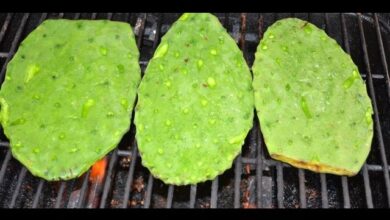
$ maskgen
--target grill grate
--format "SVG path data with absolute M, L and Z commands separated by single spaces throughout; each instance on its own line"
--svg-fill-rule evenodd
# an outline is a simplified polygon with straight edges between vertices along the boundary
M 133 123 L 129 131 L 115 150 L 105 157 L 108 165 L 102 182 L 95 182 L 90 179 L 90 170 L 78 179 L 56 182 L 48 182 L 32 176 L 27 170 L 12 157 L 6 137 L 0 131 L 0 207 L 55 208 L 65 207 L 72 208 L 91 207 L 110 208 L 215 208 L 219 207 L 248 208 L 258 207 L 263 208 L 325 208 L 390 207 L 389 151 L 390 141 L 390 96 L 389 61 L 386 56 L 390 53 L 390 26 L 377 14 L 358 14 L 352 13 L 340 14 L 306 13 L 289 14 L 217 13 L 219 19 L 240 47 L 248 64 L 252 65 L 256 48 L 266 28 L 276 20 L 286 17 L 296 17 L 310 21 L 323 29 L 341 45 L 352 57 L 366 81 L 368 91 L 373 103 L 375 128 L 372 149 L 366 163 L 358 175 L 350 178 L 312 172 L 294 168 L 286 164 L 271 159 L 265 147 L 257 118 L 254 118 L 254 125 L 245 142 L 241 153 L 235 160 L 232 168 L 213 180 L 196 185 L 178 187 L 164 184 L 159 180 L 152 177 L 146 168 L 142 167 L 135 139 L 135 131 Z M 122 21 L 130 23 L 134 29 L 140 54 L 140 65 L 143 72 L 159 42 L 161 37 L 181 14 L 111 13 L 76 13 L 10 14 L 0 14 L 0 76 L 3 81 L 7 63 L 12 57 L 21 41 L 42 21 L 49 18 L 88 19 L 106 19 Z

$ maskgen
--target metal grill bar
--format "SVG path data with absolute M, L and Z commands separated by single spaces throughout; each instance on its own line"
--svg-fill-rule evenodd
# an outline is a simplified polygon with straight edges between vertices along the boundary
M 383 43 L 382 37 L 379 24 L 378 17 L 376 13 L 374 15 L 375 22 L 375 26 L 377 37 L 378 45 L 381 56 L 381 59 L 382 65 L 384 69 L 386 79 L 387 91 L 389 99 L 390 99 L 390 79 L 387 62 L 386 61 L 386 56 Z
M 12 151 L 8 150 L 5 158 L 2 165 L 0 172 L 0 184 L 2 183 L 6 169 L 11 158 L 11 152 Z
M 341 177 L 343 193 L 344 202 L 344 206 L 345 208 L 349 208 L 351 207 L 350 202 L 349 192 L 348 185 L 348 179 L 344 176 L 342 177 Z M 345 18 L 343 14 L 341 14 L 341 24 L 343 40 L 343 44 L 345 49 L 348 54 L 350 54 L 350 49 L 348 36 L 346 28 Z
M 87 199 L 84 207 L 89 208 L 95 208 L 99 206 L 99 201 L 102 191 L 103 187 L 103 183 L 105 179 L 107 176 L 105 171 L 106 167 L 104 167 L 104 171 L 103 171 L 99 169 L 99 173 L 96 175 L 94 174 L 97 174 L 92 171 L 96 170 L 96 166 L 100 165 L 102 162 L 104 166 L 106 166 L 105 164 L 107 163 L 109 156 L 105 156 L 99 161 L 94 164 L 91 169 L 91 175 L 89 179 L 90 184 L 89 189 L 87 192 Z
M 137 41 L 137 45 L 140 51 L 141 48 L 140 48 L 142 41 L 144 33 L 146 18 L 147 18 L 147 14 L 145 12 L 143 17 L 142 17 L 140 21 L 141 21 L 140 27 L 139 29 Z
M 40 18 L 38 23 L 37 26 L 43 22 L 47 17 L 47 13 L 42 13 L 41 18 Z
M 349 193 L 348 182 L 347 177 L 343 176 L 341 178 L 343 192 L 344 204 L 344 208 L 349 208 L 351 207 Z
M 372 194 L 370 184 L 369 175 L 368 177 L 368 172 L 366 164 L 364 164 L 363 168 L 362 168 L 364 184 L 366 197 L 367 207 L 369 208 L 373 208 Z
M 60 208 L 63 195 L 64 189 L 65 191 L 66 183 L 67 182 L 62 181 L 59 189 L 57 193 L 56 203 L 55 204 L 55 208 Z
M 60 187 L 59 188 L 57 192 L 57 196 L 56 201 L 54 208 L 60 208 L 61 204 L 64 191 L 67 184 L 65 181 L 61 181 Z M 78 12 L 75 16 L 75 19 L 79 18 L 80 14 Z M 62 16 L 60 13 L 59 18 L 62 18 L 63 17 L 63 13 Z M 45 18 L 47 15 L 48 14 L 45 14 Z M 42 18 L 42 20 L 41 23 L 43 20 Z
M 383 171 L 383 167 L 380 165 L 366 164 L 369 171 Z M 243 164 L 257 164 L 257 163 L 255 158 L 251 158 L 243 157 L 241 159 Z M 264 165 L 269 166 L 277 166 L 277 163 L 278 161 L 268 159 L 264 159 L 263 157 L 263 161 Z M 284 163 L 281 163 L 282 167 L 287 168 L 291 168 L 292 166 L 288 164 Z M 390 170 L 390 167 L 388 167 L 388 170 Z
M 8 27 L 12 17 L 12 14 L 10 13 L 8 13 L 6 18 L 0 31 L 0 42 L 2 42 L 4 36 L 6 31 L 7 31 Z
M 235 172 L 234 193 L 234 208 L 239 208 L 241 207 L 240 203 L 241 197 L 240 187 L 242 171 L 242 162 L 241 157 L 242 159 L 241 153 L 240 153 L 235 162 Z M 239 42 L 239 46 L 243 52 L 245 60 L 246 60 L 245 51 L 245 33 L 246 22 L 245 15 L 241 13 L 241 21 L 240 19 L 241 25 L 240 38 Z M 225 15 L 225 23 L 224 25 L 226 29 L 228 28 L 229 20 L 229 15 L 227 12 Z
M 122 208 L 126 208 L 128 205 L 128 201 L 130 197 L 130 191 L 133 181 L 133 177 L 137 156 L 136 156 L 138 152 L 137 150 L 137 146 L 135 144 L 133 147 L 132 153 L 131 162 L 128 173 L 128 178 L 127 176 L 125 191 L 122 203 Z
M 13 193 L 11 203 L 10 201 L 9 208 L 13 208 L 15 206 L 16 200 L 19 194 L 20 190 L 20 188 L 25 177 L 26 173 L 26 171 L 27 171 L 25 167 L 22 167 L 21 171 L 20 171 L 16 187 Z
M 328 199 L 327 186 L 326 179 L 326 175 L 323 173 L 320 174 L 321 191 L 322 208 L 329 208 Z
M 22 33 L 24 29 L 26 23 L 29 16 L 29 14 L 28 13 L 23 15 L 22 19 L 17 31 L 13 40 L 11 44 L 11 47 L 9 53 L 10 54 L 6 59 L 5 63 L 2 68 L 0 74 L 0 80 L 3 81 L 7 64 L 11 58 L 14 53 L 17 46 Z
M 210 204 L 210 208 L 217 208 L 218 191 L 219 176 L 218 178 L 218 176 L 212 181 L 211 192 L 211 197 Z
M 385 73 L 387 89 L 388 96 L 390 99 L 390 79 L 387 62 L 386 61 L 386 56 L 383 43 L 382 37 L 379 25 L 377 13 L 374 14 L 376 32 L 377 34 L 377 39 L 380 52 L 381 56 L 382 65 L 384 69 Z M 386 169 L 386 165 L 387 167 L 388 165 L 386 161 L 384 168 L 384 172 L 388 172 L 388 169 Z M 390 204 L 390 198 L 388 195 L 388 201 Z
M 264 163 L 263 165 L 264 158 L 262 144 L 262 139 L 260 127 L 260 123 L 257 117 L 255 115 L 254 128 L 256 132 L 256 136 L 255 137 L 257 146 L 256 153 L 256 159 L 253 164 L 256 164 L 256 178 L 257 182 L 256 186 L 257 200 L 257 207 L 259 208 L 263 208 L 263 201 L 262 197 L 263 187 L 262 183 L 263 179 L 263 169 Z M 263 38 L 264 28 L 263 16 L 259 14 L 258 25 L 258 35 L 259 41 Z M 276 19 L 276 15 L 274 13 L 274 19 Z
M 262 148 L 261 144 L 259 140 L 260 132 L 257 132 L 256 141 L 256 142 L 258 145 L 257 149 L 256 164 L 256 175 L 257 183 L 256 187 L 257 197 L 257 206 L 258 208 L 262 208 L 263 207 L 262 196 L 262 175 L 263 169 L 262 152 Z
M 38 188 L 34 197 L 33 204 L 32 203 L 32 208 L 36 208 L 38 206 L 39 200 L 42 190 L 44 183 L 45 183 L 43 179 L 42 178 L 39 182 Z
M 90 173 L 90 169 L 86 175 L 85 175 L 82 187 L 80 191 L 80 194 L 78 203 L 78 207 L 82 207 L 84 204 L 84 203 L 88 189 L 88 182 Z M 99 187 L 98 183 L 92 183 L 93 190 L 96 190 L 94 191 L 89 195 L 94 197 L 97 196 L 93 194 L 98 193 L 97 191 Z M 87 205 L 88 207 L 92 207 L 94 202 L 94 198 L 90 198 L 90 204 Z M 92 20 L 96 19 L 97 13 L 92 13 L 91 18 Z M 112 13 L 108 13 L 107 15 L 107 19 L 111 19 L 112 17 Z M 80 13 L 76 13 L 74 17 L 76 20 L 80 15 Z
M 154 37 L 153 44 L 152 49 L 153 47 L 153 51 L 155 51 L 155 50 L 158 45 L 161 31 L 162 22 L 163 18 L 163 14 L 161 13 L 160 12 L 157 20 L 157 22 L 156 33 Z
M 111 187 L 112 180 L 113 178 L 112 174 L 114 166 L 116 163 L 118 156 L 117 152 L 118 152 L 117 148 L 111 155 L 108 169 L 105 181 L 102 195 L 100 203 L 100 208 L 105 208 L 106 203 L 109 191 L 110 191 Z
M 153 178 L 152 174 L 150 174 L 148 180 L 147 189 L 145 193 L 144 206 L 144 208 L 149 208 L 150 206 L 152 192 L 153 182 Z
M 169 185 L 167 197 L 167 203 L 166 208 L 170 208 L 172 207 L 173 195 L 174 191 L 174 187 L 173 185 Z
M 306 192 L 304 170 L 300 169 L 298 169 L 299 187 L 299 199 L 300 207 L 303 208 L 307 208 L 306 199 Z
M 240 208 L 240 185 L 241 179 L 242 167 L 241 154 L 236 158 L 235 165 L 235 174 L 234 191 L 234 208 Z
M 133 180 L 133 176 L 135 167 L 135 163 L 137 159 L 138 151 L 136 143 L 134 143 L 132 153 L 131 159 L 131 163 L 129 168 L 128 175 L 126 182 L 125 192 L 124 197 L 122 203 L 122 208 L 126 208 L 128 205 L 128 201 L 130 197 L 130 191 Z M 141 18 L 141 23 L 140 27 L 138 31 L 137 46 L 139 50 L 140 52 L 141 50 L 141 45 L 144 32 L 145 28 L 145 24 L 147 16 L 145 12 L 143 18 Z
M 217 176 L 212 182 L 211 191 L 210 208 L 217 208 L 218 192 L 219 177 Z M 225 19 L 224 17 L 225 23 L 225 29 L 228 29 L 228 20 L 229 14 L 227 13 L 225 13 Z M 243 24 L 243 20 L 245 23 L 245 20 L 241 19 L 240 25 L 241 27 L 245 27 L 245 24 Z M 243 43 L 242 45 L 241 43 L 241 47 L 244 47 Z M 240 186 L 237 186 L 235 183 L 235 188 Z M 243 35 L 243 33 L 241 30 L 241 35 Z M 245 34 L 244 32 L 244 36 L 245 38 Z M 244 42 L 243 40 L 242 42 Z
M 58 190 L 57 195 L 56 202 L 54 207 L 56 208 L 60 208 L 62 200 L 62 197 L 66 186 L 66 182 L 65 181 L 61 181 L 61 184 L 59 189 Z M 45 18 L 47 17 L 47 13 L 44 13 L 40 19 L 39 23 L 42 23 Z M 59 13 L 58 16 L 58 18 L 63 18 L 64 14 L 65 13 Z M 77 17 L 77 14 L 76 15 Z
M 370 171 L 383 171 L 383 167 L 380 165 L 375 165 L 367 164 L 367 169 Z M 388 167 L 389 172 L 390 171 L 390 167 Z
M 147 66 L 149 62 L 150 61 L 141 61 L 143 60 L 139 61 L 139 64 L 143 66 Z
M 125 150 L 117 150 L 117 155 L 123 157 L 131 157 L 132 156 L 131 151 Z
M 85 175 L 84 177 L 82 186 L 80 190 L 78 204 L 77 202 L 77 207 L 80 208 L 83 206 L 85 199 L 86 192 L 88 188 L 88 182 L 90 174 L 90 169 Z
M 360 32 L 362 47 L 364 55 L 364 59 L 367 71 L 367 73 L 369 77 L 367 77 L 370 95 L 371 95 L 374 109 L 375 126 L 377 133 L 377 137 L 379 145 L 379 148 L 381 156 L 382 164 L 384 168 L 383 172 L 385 181 L 387 196 L 388 205 L 390 208 L 390 179 L 389 175 L 385 149 L 384 144 L 381 127 L 379 116 L 379 113 L 376 101 L 376 97 L 373 82 L 373 80 L 371 76 L 371 70 L 370 63 L 367 50 L 367 46 L 365 38 L 364 29 L 362 22 L 362 20 L 360 15 L 359 13 L 358 18 L 359 30 Z
M 197 185 L 191 185 L 190 194 L 189 208 L 194 208 L 195 206 L 196 197 L 197 189 Z
M 283 199 L 284 193 L 284 189 L 283 184 L 284 186 L 283 177 L 283 165 L 282 167 L 281 162 L 277 162 L 276 168 L 277 174 L 276 180 L 277 182 L 277 198 L 278 208 L 284 208 Z
M 150 204 L 151 197 L 152 193 L 153 185 L 153 177 L 152 173 L 150 173 L 148 183 L 147 190 L 145 194 L 144 208 L 149 208 Z M 164 16 L 160 13 L 158 17 L 156 31 L 153 41 L 153 45 L 152 48 L 154 52 L 158 44 L 160 36 L 162 21 L 163 17 L 161 16 Z
M 98 205 L 94 202 L 98 199 L 99 199 L 98 194 L 103 193 L 101 194 L 102 196 L 100 202 L 100 208 L 104 208 L 107 199 L 108 193 L 108 189 L 109 191 L 111 187 L 112 177 L 112 170 L 117 158 L 117 148 L 111 155 L 110 159 L 111 158 L 107 173 L 104 177 L 104 185 L 102 186 L 100 182 L 96 182 L 96 183 L 92 182 L 92 189 L 93 191 L 89 193 L 89 198 L 90 196 L 87 206 L 89 208 L 94 208 Z M 112 13 L 108 13 L 107 16 L 107 20 L 111 20 L 113 15 Z M 79 13 L 74 16 L 76 17 L 80 16 L 80 14 Z M 102 189 L 103 187 L 103 191 L 99 191 Z
M 327 187 L 326 174 L 322 173 L 320 175 L 321 188 L 321 192 L 322 198 L 321 197 L 322 203 L 322 208 L 329 208 L 328 200 Z M 325 25 L 325 30 L 328 35 L 329 35 L 329 26 L 330 28 L 329 22 L 329 18 L 327 13 L 324 13 Z
M 257 146 L 256 153 L 257 153 L 256 158 L 255 165 L 256 163 L 256 176 L 257 182 L 256 186 L 257 198 L 257 207 L 259 208 L 263 208 L 262 190 L 263 186 L 262 184 L 263 176 L 263 165 L 264 157 L 263 153 L 261 137 L 260 126 L 258 121 L 256 117 L 255 119 L 255 126 L 256 134 L 255 138 Z
M 245 43 L 246 35 L 246 13 L 241 13 L 240 20 L 241 25 L 240 26 L 240 32 L 239 43 L 241 46 L 241 50 L 243 53 L 244 58 L 247 62 L 247 52 Z
M 385 77 L 383 75 L 379 74 L 373 74 L 371 75 L 373 79 L 384 79 Z M 361 76 L 364 78 L 368 77 L 367 76 L 367 74 L 361 73 Z

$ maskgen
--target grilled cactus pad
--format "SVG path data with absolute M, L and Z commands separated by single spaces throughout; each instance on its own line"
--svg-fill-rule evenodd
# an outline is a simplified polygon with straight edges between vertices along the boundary
M 254 103 L 251 75 L 241 52 L 234 41 L 222 26 L 216 17 L 210 14 L 183 14 L 174 24 L 162 40 L 147 68 L 143 79 L 138 90 L 138 101 L 135 113 L 136 136 L 143 163 L 151 172 L 154 176 L 169 184 L 181 185 L 194 184 L 212 179 L 231 167 L 233 159 L 238 155 L 245 138 L 253 123 Z
M 114 148 L 121 139 L 123 134 L 128 131 L 137 88 L 140 78 L 140 68 L 138 64 L 139 54 L 131 28 L 128 24 L 103 20 L 95 21 L 46 20 L 23 41 L 15 55 L 8 65 L 5 80 L 0 91 L 1 111 L 1 121 L 5 134 L 9 138 L 13 156 L 28 168 L 32 174 L 48 180 L 70 179 L 79 176 L 98 160 Z
M 373 134 L 372 106 L 363 81 L 356 66 L 349 55 L 342 50 L 335 40 L 331 39 L 324 31 L 305 21 L 293 18 L 289 18 L 278 21 L 267 29 L 257 49 L 253 68 L 254 78 L 253 85 L 255 92 L 255 103 L 266 145 L 271 157 L 289 163 L 294 166 L 320 172 L 352 176 L 360 170 L 369 153 Z

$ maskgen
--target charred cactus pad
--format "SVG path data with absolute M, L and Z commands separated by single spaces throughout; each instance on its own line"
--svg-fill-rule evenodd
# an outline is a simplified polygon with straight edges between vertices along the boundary
M 238 155 L 245 138 L 252 125 L 254 105 L 251 75 L 241 52 L 234 41 L 222 26 L 216 17 L 210 14 L 186 14 L 182 15 L 163 38 L 147 68 L 145 74 L 138 91 L 138 101 L 135 114 L 135 122 L 137 130 L 136 136 L 143 163 L 151 172 L 154 176 L 169 184 L 181 185 L 194 184 L 212 179 L 231 167 L 233 159 Z
M 313 171 L 352 176 L 360 170 L 369 153 L 373 134 L 372 106 L 363 81 L 356 66 L 349 55 L 342 50 L 335 40 L 331 39 L 324 31 L 305 21 L 293 18 L 289 18 L 278 21 L 267 30 L 257 49 L 255 62 L 253 68 L 254 77 L 255 103 L 266 145 L 271 157 L 301 168 L 305 168 Z
M 103 20 L 95 21 L 46 20 L 25 39 L 7 67 L 6 77 L 0 92 L 1 110 L 1 122 L 5 133 L 10 141 L 12 154 L 34 174 L 47 180 L 69 179 L 80 176 L 96 161 L 101 158 L 114 148 L 129 128 L 132 110 L 136 94 L 136 89 L 140 79 L 140 69 L 138 63 L 139 54 L 131 28 L 128 24 Z

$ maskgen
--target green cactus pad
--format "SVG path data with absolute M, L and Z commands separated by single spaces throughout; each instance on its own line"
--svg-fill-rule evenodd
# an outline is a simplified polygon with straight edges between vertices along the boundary
M 255 103 L 266 145 L 271 157 L 289 163 L 294 166 L 318 172 L 352 176 L 359 171 L 367 157 L 370 150 L 373 133 L 372 108 L 370 99 L 358 69 L 349 55 L 345 53 L 335 40 L 331 39 L 324 31 L 305 21 L 293 18 L 289 18 L 278 21 L 267 29 L 257 49 L 253 68 L 254 78 L 253 85 L 255 92 Z
M 9 138 L 13 156 L 28 168 L 32 174 L 48 180 L 65 180 L 80 176 L 92 165 L 115 147 L 129 128 L 136 92 L 140 79 L 140 68 L 138 64 L 139 54 L 130 24 L 103 20 L 97 21 L 46 20 L 23 41 L 15 55 L 8 65 L 5 80 L 0 91 L 1 111 L 1 121 L 5 134 Z
M 143 163 L 151 172 L 154 176 L 169 184 L 181 185 L 194 184 L 212 179 L 232 166 L 233 159 L 239 154 L 245 138 L 252 125 L 254 110 L 254 101 L 250 71 L 237 45 L 220 23 L 216 17 L 210 14 L 189 14 L 185 13 L 179 18 L 163 38 L 147 68 L 143 79 L 138 90 L 138 101 L 135 114 L 135 122 L 137 130 L 136 136 Z

